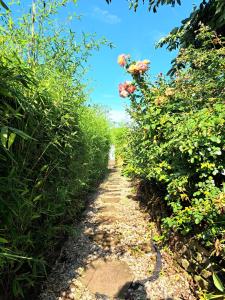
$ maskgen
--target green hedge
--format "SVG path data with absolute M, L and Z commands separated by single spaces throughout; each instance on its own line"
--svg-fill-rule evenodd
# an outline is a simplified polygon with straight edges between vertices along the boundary
M 0 180 L 0 214 L 1 224 L 0 239 L 1 247 L 0 252 L 1 290 L 6 300 L 11 293 L 11 288 L 17 300 L 23 290 L 31 286 L 44 271 L 44 259 L 54 248 L 67 231 L 67 226 L 75 217 L 79 215 L 85 204 L 82 195 L 99 182 L 106 171 L 107 166 L 110 137 L 108 124 L 102 112 L 96 108 L 86 107 L 74 97 L 60 95 L 61 99 L 52 95 L 52 91 L 41 90 L 44 79 L 38 80 L 38 74 L 33 82 L 34 73 L 30 72 L 28 68 L 22 64 L 18 67 L 12 58 L 3 63 L 6 58 L 0 54 L 0 93 L 1 129 L 0 162 L 1 175 Z
M 132 74 L 133 82 L 120 85 L 120 92 L 123 91 L 122 96 L 128 94 L 131 102 L 129 111 L 134 123 L 127 138 L 125 171 L 128 175 L 140 178 L 149 184 L 153 183 L 158 185 L 165 195 L 164 200 L 168 206 L 168 217 L 163 219 L 163 225 L 167 232 L 174 231 L 186 235 L 194 236 L 206 246 L 210 248 L 213 253 L 224 255 L 225 251 L 224 233 L 225 213 L 225 133 L 224 129 L 225 119 L 224 101 L 225 97 L 225 78 L 224 74 L 225 60 L 225 53 L 224 40 L 205 27 L 201 27 L 196 39 L 201 41 L 202 47 L 197 49 L 190 45 L 187 49 L 180 49 L 176 62 L 177 68 L 175 75 L 169 79 L 160 74 L 155 82 L 150 82 L 146 72 L 147 60 L 144 67 L 125 56 L 125 67 L 128 72 Z M 140 72 L 138 67 L 146 71 Z M 137 87 L 135 92 L 133 86 Z
M 1 289 L 6 300 L 12 287 L 15 296 L 19 297 L 23 289 L 27 289 L 44 270 L 44 259 L 66 232 L 67 226 L 81 211 L 85 204 L 84 200 L 81 196 L 98 183 L 106 171 L 107 166 L 110 137 L 108 124 L 103 114 L 99 109 L 86 107 L 74 98 L 66 97 L 58 98 L 46 90 L 42 91 L 41 83 L 45 79 L 33 81 L 33 74 L 26 67 L 14 65 L 13 59 L 3 64 L 5 58 L 0 55 L 0 93 L 1 129 L 0 162 L 1 175 L 0 182 L 0 214 L 1 224 L 0 239 L 1 247 L 0 251 Z
M 84 83 L 85 63 L 90 51 L 100 45 L 90 36 L 86 35 L 79 39 L 73 32 L 62 30 L 56 31 L 47 24 L 52 18 L 46 11 L 55 13 L 61 4 L 57 2 L 47 4 L 43 13 L 41 0 L 37 4 L 37 21 L 39 17 L 40 31 L 35 23 L 35 30 L 33 38 L 30 33 L 30 15 L 24 16 L 16 24 L 11 18 L 9 13 L 1 17 L 0 54 L 0 210 L 0 299 L 19 299 L 23 297 L 27 299 L 31 297 L 30 288 L 34 289 L 45 275 L 47 261 L 52 262 L 55 250 L 71 229 L 71 224 L 78 219 L 85 205 L 85 195 L 97 185 L 107 171 L 108 154 L 110 145 L 110 132 L 108 122 L 103 112 L 98 108 L 85 105 L 87 94 Z

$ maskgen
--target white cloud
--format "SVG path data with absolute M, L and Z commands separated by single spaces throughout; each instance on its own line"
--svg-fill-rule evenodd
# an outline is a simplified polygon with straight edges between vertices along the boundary
M 130 117 L 127 112 L 126 112 L 122 110 L 113 110 L 109 111 L 109 119 L 113 122 L 117 123 L 126 122 L 124 123 L 130 122 Z
M 99 7 L 95 7 L 92 14 L 93 17 L 96 18 L 105 23 L 111 24 L 112 25 L 117 24 L 121 22 L 121 19 L 116 15 L 110 13 L 109 11 L 100 9 Z

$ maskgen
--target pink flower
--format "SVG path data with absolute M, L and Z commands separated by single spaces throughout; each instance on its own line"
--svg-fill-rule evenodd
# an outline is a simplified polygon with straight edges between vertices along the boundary
M 125 89 L 124 86 L 124 84 L 119 84 L 119 92 L 120 92 Z
M 147 71 L 148 70 L 148 66 L 150 62 L 148 60 L 144 60 L 142 61 L 137 61 L 135 64 L 131 64 L 128 69 L 128 72 L 132 74 L 136 74 L 140 73 L 141 74 Z
M 129 85 L 127 88 L 127 90 L 130 94 L 134 93 L 134 92 L 136 89 L 137 88 L 133 85 Z
M 131 55 L 122 54 L 118 56 L 118 60 L 117 60 L 119 65 L 123 67 L 127 64 L 127 60 L 130 56 Z
M 143 73 L 147 71 L 148 69 L 148 64 L 145 63 L 141 61 L 138 61 L 136 64 L 137 68 L 140 73 Z
M 119 94 L 121 95 L 119 96 L 125 98 L 129 96 L 129 92 L 125 90 L 122 90 Z
M 135 93 L 133 92 L 137 89 L 136 88 L 132 83 L 133 82 L 127 81 L 122 84 L 119 84 L 119 95 L 124 98 L 128 97 L 130 94 Z

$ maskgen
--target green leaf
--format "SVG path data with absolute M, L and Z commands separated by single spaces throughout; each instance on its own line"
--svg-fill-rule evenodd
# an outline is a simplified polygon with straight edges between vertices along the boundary
M 8 133 L 8 127 L 5 126 L 1 128 L 1 139 L 2 145 L 5 147 L 3 148 L 7 148 Z
M 8 6 L 6 5 L 4 1 L 0 0 L 0 4 L 3 5 L 1 6 L 7 10 L 9 10 Z
M 41 215 L 39 214 L 36 214 L 32 215 L 31 219 L 33 220 L 36 219 L 40 218 Z
M 9 242 L 5 239 L 1 237 L 0 238 L 0 243 L 7 243 Z
M 37 140 L 33 138 L 24 132 L 18 129 L 10 127 L 8 127 L 11 131 L 15 133 L 21 137 L 25 139 L 28 139 Z
M 40 198 L 41 200 L 42 195 L 40 195 L 36 196 L 33 200 L 33 202 L 35 202 L 39 200 Z
M 224 290 L 225 290 L 223 285 L 220 279 L 217 274 L 213 273 L 213 281 L 215 286 L 219 291 L 224 292 Z
M 207 294 L 206 295 L 206 299 L 208 300 L 221 298 L 223 295 L 219 294 L 221 295 Z
M 10 149 L 10 148 L 14 142 L 16 135 L 15 133 L 11 133 L 9 136 L 8 141 L 8 149 Z
M 21 296 L 24 297 L 23 291 L 18 279 L 17 278 L 13 280 L 12 288 L 13 290 L 13 295 L 17 297 L 17 296 Z

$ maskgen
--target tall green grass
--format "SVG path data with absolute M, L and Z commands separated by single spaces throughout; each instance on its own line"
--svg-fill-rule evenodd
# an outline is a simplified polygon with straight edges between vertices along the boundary
M 43 13 L 42 8 L 36 10 L 40 22 L 38 31 L 36 24 L 29 23 L 29 15 L 24 16 L 22 23 L 14 23 L 8 12 L 2 16 L 2 22 L 0 34 L 0 194 L 0 299 L 18 299 L 23 298 L 30 299 L 28 295 L 31 287 L 35 287 L 45 274 L 47 263 L 53 254 L 60 241 L 66 237 L 72 221 L 77 219 L 85 205 L 85 194 L 96 185 L 106 172 L 110 139 L 109 127 L 105 115 L 99 108 L 86 106 L 87 93 L 83 81 L 83 77 L 85 73 L 85 62 L 91 49 L 95 48 L 99 45 L 91 37 L 85 36 L 78 43 L 73 32 L 55 31 L 48 32 L 44 28 L 45 22 L 51 22 L 51 12 L 47 13 L 48 6 Z M 62 4 L 55 1 L 51 8 L 55 12 Z M 36 25 L 33 37 L 29 31 L 32 25 Z M 37 6 L 42 4 L 37 1 Z

